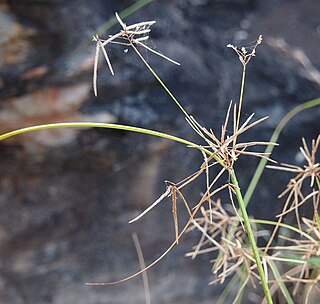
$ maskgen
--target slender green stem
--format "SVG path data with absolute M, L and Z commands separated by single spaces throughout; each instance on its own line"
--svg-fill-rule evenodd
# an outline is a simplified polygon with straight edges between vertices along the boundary
M 278 285 L 279 285 L 280 289 L 282 292 L 288 304 L 294 304 L 294 303 L 290 294 L 285 284 L 282 280 L 281 275 L 276 265 L 272 260 L 268 259 L 268 261 L 267 261 L 273 273 Z
M 188 118 L 190 122 L 191 120 L 190 115 L 188 114 L 180 103 L 174 95 L 161 79 L 158 75 L 150 65 L 144 58 L 137 48 L 135 46 L 133 43 L 130 43 L 131 46 L 140 58 L 145 65 L 160 84 L 170 97 L 175 103 L 182 112 L 186 118 Z M 214 159 L 223 167 L 225 167 L 225 165 L 221 159 L 216 155 L 213 155 L 213 159 Z M 211 156 L 213 153 L 205 149 L 201 148 L 201 146 L 198 146 L 199 150 L 200 150 Z
M 287 113 L 279 123 L 272 135 L 270 141 L 272 143 L 276 143 L 283 129 L 288 123 L 292 118 L 302 111 L 320 105 L 320 98 L 318 98 L 313 100 L 303 103 L 297 106 Z M 245 194 L 244 198 L 244 202 L 246 206 L 247 206 L 261 177 L 267 163 L 267 160 L 262 158 L 259 163 L 252 178 L 249 186 Z M 272 153 L 275 146 L 274 145 L 270 145 L 266 148 L 265 153 Z
M 241 113 L 243 101 L 244 90 L 245 84 L 246 69 L 246 65 L 244 63 L 243 65 L 242 78 L 241 83 L 240 94 L 239 101 L 239 105 L 237 117 L 236 127 L 235 134 L 236 134 L 239 128 L 240 123 Z M 235 146 L 237 142 L 237 136 L 235 136 L 235 138 L 233 142 L 234 147 Z
M 236 297 L 233 301 L 232 304 L 240 304 L 242 302 L 243 294 L 244 296 L 244 291 L 248 282 L 249 278 L 247 275 L 247 277 L 243 276 L 241 279 L 240 285 L 238 289 L 238 291 Z
M 289 112 L 285 115 L 276 128 L 270 140 L 271 143 L 276 143 L 283 129 L 292 118 L 302 111 L 320 105 L 320 98 L 319 98 L 306 102 L 296 107 Z M 248 204 L 259 181 L 263 171 L 267 163 L 267 159 L 261 159 L 253 177 L 247 190 L 243 201 L 244 206 L 245 208 Z M 229 231 L 226 239 L 232 239 L 234 234 L 235 227 L 238 225 L 238 221 L 235 221 Z M 292 226 L 281 223 L 277 225 L 282 226 L 293 231 L 301 233 L 301 231 Z M 265 220 L 256 220 L 254 219 L 250 222 L 255 222 L 257 223 L 274 225 L 274 222 L 269 221 Z M 274 145 L 269 145 L 266 149 L 265 153 L 270 153 L 274 150 Z M 311 237 L 303 232 L 302 233 L 304 236 L 312 241 L 315 241 Z M 240 206 L 240 202 L 238 200 L 239 204 Z M 241 207 L 239 212 L 241 212 Z M 244 80 L 244 77 L 241 78 Z M 242 100 L 242 98 L 239 99 Z
M 157 74 L 149 64 L 144 58 L 138 50 L 134 45 L 135 44 L 131 43 L 132 48 L 133 48 L 145 65 L 153 75 L 163 88 L 176 104 L 185 116 L 185 117 L 189 117 L 189 115 L 173 94 L 168 88 Z
M 174 141 L 182 143 L 188 146 L 195 147 L 199 146 L 190 141 L 174 136 L 164 133 L 147 129 L 136 127 L 124 125 L 115 124 L 107 123 L 83 122 L 72 122 L 70 123 L 57 123 L 38 125 L 19 129 L 0 135 L 0 141 L 4 140 L 11 137 L 30 132 L 51 129 L 70 127 L 82 127 L 116 129 L 133 132 L 146 134 L 168 139 Z M 210 154 L 211 152 L 205 149 L 204 148 L 204 152 Z
M 236 132 L 239 128 L 240 120 L 242 107 L 243 101 L 244 89 L 245 85 L 246 69 L 246 65 L 243 65 L 242 77 L 241 84 L 240 95 L 239 102 L 238 115 L 237 117 Z
M 260 277 L 263 290 L 268 303 L 273 303 L 269 288 L 266 279 L 259 252 L 254 236 L 247 211 L 243 199 L 241 191 L 239 187 L 235 172 L 232 168 L 230 171 L 230 177 L 233 184 L 235 188 L 235 192 L 243 220 L 244 225 L 249 241 L 257 267 L 258 272 Z
M 230 281 L 224 289 L 222 293 L 220 295 L 216 303 L 217 304 L 222 304 L 226 303 L 227 298 L 231 292 L 232 290 L 233 292 L 234 287 L 240 279 L 237 274 L 236 272 Z

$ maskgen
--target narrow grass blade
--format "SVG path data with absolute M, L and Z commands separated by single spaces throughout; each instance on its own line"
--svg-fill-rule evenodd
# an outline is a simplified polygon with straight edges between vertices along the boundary
M 216 304 L 222 304 L 226 303 L 226 301 L 228 297 L 234 289 L 234 287 L 240 279 L 238 276 L 237 272 L 232 278 L 230 281 L 224 289 L 217 301 Z
M 142 250 L 138 237 L 136 233 L 133 233 L 132 236 L 137 253 L 141 270 L 145 269 L 146 267 L 146 266 Z M 143 283 L 145 294 L 146 304 L 151 304 L 151 298 L 149 284 L 148 276 L 146 271 L 144 271 L 143 273 L 142 271 Z
M 120 130 L 133 132 L 146 134 L 168 139 L 171 140 L 182 143 L 188 146 L 194 146 L 198 147 L 198 145 L 194 143 L 184 139 L 164 133 L 147 129 L 136 127 L 124 125 L 107 123 L 83 122 L 71 122 L 69 123 L 56 123 L 40 125 L 33 126 L 19 129 L 0 135 L 0 141 L 4 140 L 8 138 L 12 137 L 26 133 L 37 131 L 53 129 L 70 127 L 77 128 L 97 128 L 116 129 Z M 209 150 L 203 149 L 204 152 L 210 154 Z
M 294 302 L 285 284 L 282 280 L 280 273 L 274 261 L 267 259 L 267 263 L 268 263 L 273 273 L 278 285 L 280 289 L 283 294 L 284 298 L 286 299 L 286 303 L 290 304 L 294 304 Z
M 320 98 L 318 98 L 313 100 L 303 103 L 294 108 L 289 112 L 283 118 L 279 123 L 272 135 L 270 141 L 272 143 L 276 143 L 283 129 L 289 122 L 292 119 L 298 114 L 303 111 L 320 105 Z M 249 202 L 259 181 L 267 163 L 267 159 L 261 159 L 257 168 L 252 178 L 249 186 L 246 192 L 244 198 L 244 202 L 247 206 Z M 266 148 L 265 153 L 272 153 L 275 145 L 271 145 Z

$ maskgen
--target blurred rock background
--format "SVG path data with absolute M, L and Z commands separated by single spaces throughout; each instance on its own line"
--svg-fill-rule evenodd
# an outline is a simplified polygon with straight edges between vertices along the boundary
M 108 50 L 116 75 L 111 76 L 102 59 L 99 71 L 99 96 L 95 99 L 91 87 L 94 44 L 90 42 L 92 35 L 115 14 L 132 5 L 151 2 L 125 19 L 128 24 L 146 20 L 157 20 L 148 45 L 182 63 L 180 68 L 142 50 L 143 54 L 188 111 L 203 125 L 219 131 L 229 100 L 237 100 L 240 84 L 241 66 L 232 50 L 226 48 L 226 44 L 247 45 L 262 33 L 264 40 L 248 69 L 243 116 L 256 112 L 256 117 L 270 115 L 269 120 L 247 135 L 247 139 L 267 140 L 280 119 L 295 105 L 319 96 L 320 42 L 320 2 L 311 0 L 274 0 L 270 1 L 242 0 L 107 1 L 59 0 L 9 0 L 0 2 L 0 133 L 34 124 L 67 121 L 98 121 L 128 124 L 169 132 L 185 138 L 197 139 L 179 111 L 132 51 L 125 53 L 123 47 L 112 47 Z M 179 181 L 197 169 L 202 159 L 198 152 L 167 141 L 119 131 L 65 129 L 23 135 L 1 143 L 0 158 L 0 303 L 113 303 L 144 303 L 143 285 L 140 277 L 123 284 L 110 287 L 86 287 L 83 282 L 116 280 L 134 272 L 140 268 L 131 237 L 132 232 L 138 233 L 147 263 L 152 261 L 166 249 L 174 238 L 170 204 L 162 204 L 136 224 L 128 225 L 128 221 L 158 197 L 165 189 L 164 180 Z M 219 287 L 207 286 L 213 278 L 210 272 L 209 255 L 191 261 L 183 256 L 200 237 L 196 233 L 185 236 L 182 242 L 161 262 L 148 272 L 153 303 L 213 303 L 219 292 Z M 302 164 L 298 151 L 302 136 L 309 140 L 319 133 L 319 108 L 299 114 L 285 129 L 274 155 L 278 161 Z M 282 205 L 276 198 L 290 176 L 266 171 L 259 190 L 255 194 L 248 209 L 258 217 L 273 217 Z M 237 164 L 242 187 L 246 187 L 257 163 L 255 159 Z M 184 191 L 190 202 L 196 202 L 204 185 L 204 179 Z M 105 37 L 120 30 L 116 25 L 100 36 Z

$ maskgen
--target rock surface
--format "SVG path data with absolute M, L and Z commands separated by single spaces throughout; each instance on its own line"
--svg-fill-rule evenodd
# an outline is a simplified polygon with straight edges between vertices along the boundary
M 201 162 L 200 154 L 180 145 L 146 136 L 117 131 L 97 130 L 62 131 L 54 133 L 34 133 L 17 137 L 13 141 L 1 142 L 0 218 L 0 303 L 112 303 L 145 303 L 141 277 L 113 287 L 87 287 L 83 282 L 116 280 L 140 269 L 131 237 L 132 232 L 138 232 L 146 262 L 151 262 L 167 248 L 174 238 L 170 206 L 163 203 L 137 224 L 128 225 L 128 221 L 157 198 L 165 189 L 164 180 L 179 181 L 196 170 Z M 264 35 L 264 44 L 258 48 L 257 55 L 249 65 L 245 96 L 244 117 L 255 111 L 257 118 L 270 114 L 269 120 L 243 139 L 267 140 L 280 119 L 295 105 L 319 96 L 320 3 L 315 1 L 195 0 L 158 1 L 152 2 L 126 19 L 127 24 L 144 20 L 158 20 L 151 33 L 150 46 L 180 62 L 181 66 L 177 67 L 150 53 L 141 52 L 189 112 L 203 125 L 219 131 L 229 100 L 238 100 L 241 72 L 241 66 L 232 50 L 226 48 L 226 44 L 246 45 L 260 34 Z M 12 0 L 0 5 L 0 132 L 39 123 L 96 119 L 98 114 L 101 121 L 136 125 L 169 132 L 185 138 L 196 140 L 196 136 L 186 123 L 181 113 L 132 51 L 124 54 L 124 47 L 113 46 L 108 49 L 116 75 L 112 78 L 103 60 L 99 69 L 99 97 L 95 98 L 91 89 L 91 80 L 94 45 L 86 43 L 100 26 L 134 1 L 74 1 L 30 1 Z M 182 256 L 196 243 L 199 234 L 188 234 L 167 257 L 148 272 L 153 303 L 212 303 L 219 292 L 219 287 L 207 286 L 213 278 L 210 273 L 209 256 L 203 256 L 193 261 Z M 299 162 L 298 149 L 303 135 L 308 141 L 319 133 L 319 108 L 301 114 L 286 127 L 273 157 L 282 162 Z M 266 172 L 260 189 L 255 195 L 249 208 L 258 217 L 273 216 L 282 206 L 275 198 L 286 184 L 286 175 Z M 257 162 L 247 160 L 238 164 L 241 185 L 245 189 Z M 190 202 L 197 202 L 204 185 L 203 179 L 185 191 Z M 117 25 L 100 35 L 106 37 L 120 30 Z M 182 220 L 186 215 L 181 207 Z

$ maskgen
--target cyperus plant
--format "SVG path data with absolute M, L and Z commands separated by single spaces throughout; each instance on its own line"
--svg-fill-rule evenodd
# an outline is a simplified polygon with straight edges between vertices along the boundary
M 267 161 L 272 161 L 270 155 L 277 139 L 288 120 L 301 111 L 320 104 L 320 98 L 301 105 L 290 112 L 279 125 L 269 142 L 258 141 L 241 142 L 241 136 L 265 120 L 265 117 L 253 121 L 253 113 L 245 121 L 241 122 L 241 110 L 243 105 L 246 67 L 256 53 L 256 48 L 263 42 L 260 35 L 253 47 L 249 49 L 228 45 L 238 56 L 243 68 L 239 99 L 238 103 L 230 102 L 219 136 L 215 130 L 205 128 L 192 116 L 188 113 L 138 50 L 141 47 L 170 62 L 179 66 L 178 62 L 149 47 L 146 43 L 155 21 L 146 21 L 127 26 L 117 13 L 116 18 L 121 27 L 119 32 L 102 40 L 97 34 L 93 38 L 96 44 L 96 51 L 94 63 L 93 84 L 94 94 L 98 94 L 97 86 L 98 60 L 101 51 L 113 76 L 114 71 L 106 49 L 108 44 L 118 44 L 132 48 L 159 83 L 180 109 L 190 127 L 198 134 L 199 140 L 195 142 L 157 131 L 126 125 L 83 122 L 59 123 L 28 127 L 0 135 L 0 140 L 28 132 L 54 128 L 71 127 L 90 127 L 118 129 L 160 137 L 182 143 L 188 147 L 199 151 L 203 161 L 198 171 L 178 182 L 166 182 L 166 188 L 163 194 L 144 211 L 130 222 L 139 220 L 165 199 L 170 198 L 172 202 L 173 218 L 175 230 L 175 239 L 166 251 L 155 261 L 136 273 L 117 282 L 87 283 L 89 285 L 110 285 L 128 280 L 142 273 L 159 261 L 176 245 L 183 234 L 194 229 L 201 231 L 201 239 L 187 256 L 194 258 L 201 253 L 215 253 L 213 269 L 213 273 L 216 277 L 211 283 L 230 281 L 218 302 L 223 303 L 230 291 L 229 287 L 240 282 L 238 293 L 233 302 L 240 302 L 244 290 L 249 282 L 255 288 L 262 287 L 265 297 L 263 301 L 271 304 L 277 291 L 291 304 L 303 284 L 306 288 L 305 297 L 306 301 L 311 298 L 312 289 L 320 280 L 320 222 L 318 214 L 320 179 L 319 165 L 316 160 L 320 141 L 320 136 L 313 142 L 310 150 L 304 140 L 301 152 L 308 163 L 304 168 L 290 165 L 272 166 L 273 169 L 285 170 L 297 174 L 288 184 L 287 188 L 281 196 L 288 195 L 283 211 L 279 215 L 278 222 L 249 218 L 246 208 Z M 252 156 L 262 159 L 244 199 L 236 174 L 235 164 L 239 157 Z M 182 191 L 203 173 L 206 179 L 206 187 L 199 201 L 191 206 Z M 189 215 L 189 219 L 180 230 L 178 225 L 177 204 L 178 200 L 182 201 Z M 312 219 L 300 218 L 298 208 L 311 199 L 314 210 Z M 270 236 L 268 232 L 261 228 L 261 224 L 275 226 L 274 230 L 266 246 L 258 248 L 256 240 Z M 295 210 L 297 227 L 283 223 L 284 216 Z M 230 202 L 223 202 L 216 196 L 222 191 L 228 191 Z M 302 184 L 310 178 L 310 193 L 303 194 Z M 265 151 L 258 152 L 250 150 L 254 146 L 267 146 Z M 289 288 L 293 282 L 294 289 Z M 233 207 L 228 209 L 228 203 Z M 232 130 L 231 135 L 227 130 Z

